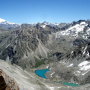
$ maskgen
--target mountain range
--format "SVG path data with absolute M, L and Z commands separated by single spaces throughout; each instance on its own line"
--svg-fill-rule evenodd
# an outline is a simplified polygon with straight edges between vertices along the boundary
M 34 90 L 78 90 L 76 89 L 83 90 L 89 90 L 90 88 L 90 20 L 82 20 L 76 21 L 69 23 L 58 23 L 60 24 L 54 23 L 50 23 L 46 22 L 33 24 L 19 24 L 11 23 L 7 21 L 0 18 L 0 59 L 5 61 L 5 63 L 10 63 L 13 65 L 17 65 L 23 69 L 28 71 L 30 73 L 34 73 L 32 72 L 36 69 L 42 69 L 46 68 L 50 70 L 50 71 L 45 74 L 48 79 L 49 79 L 48 82 L 51 86 L 51 81 L 54 89 L 49 89 L 46 83 L 48 81 L 44 80 L 43 79 L 43 83 L 40 82 L 41 86 L 42 86 L 41 89 L 34 88 L 36 89 Z M 55 84 L 54 86 L 53 82 L 59 82 L 57 81 L 62 81 L 66 82 L 77 83 L 81 86 L 77 88 L 69 87 L 63 87 L 63 85 L 61 85 L 61 87 L 62 89 L 55 88 L 59 85 Z M 43 87 L 42 83 L 43 84 L 45 85 Z M 31 69 L 32 71 L 29 70 Z M 26 76 L 26 71 L 25 74 Z M 36 75 L 35 78 L 36 80 Z M 37 79 L 40 80 L 42 79 Z

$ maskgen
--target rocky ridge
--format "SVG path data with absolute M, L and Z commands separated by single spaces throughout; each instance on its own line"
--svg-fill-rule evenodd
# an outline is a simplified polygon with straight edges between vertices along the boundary
M 16 64 L 22 67 L 24 68 L 22 69 L 27 69 L 34 68 L 38 69 L 38 67 L 44 68 L 43 67 L 43 65 L 48 66 L 47 68 L 52 70 L 45 75 L 52 81 L 50 82 L 60 80 L 65 82 L 65 81 L 74 83 L 78 83 L 81 87 L 80 90 L 83 86 L 84 88 L 84 85 L 88 85 L 90 82 L 90 69 L 89 71 L 90 67 L 90 22 L 88 19 L 87 21 L 83 20 L 80 20 L 78 21 L 67 24 L 62 24 L 61 26 L 57 25 L 53 25 L 45 23 L 39 23 L 35 25 L 26 24 L 22 24 L 20 29 L 14 30 L 9 30 L 11 31 L 0 29 L 0 58 L 6 61 L 8 61 L 12 63 L 12 64 Z M 89 87 L 87 87 L 87 90 L 88 90 Z M 73 90 L 75 89 L 70 89 Z

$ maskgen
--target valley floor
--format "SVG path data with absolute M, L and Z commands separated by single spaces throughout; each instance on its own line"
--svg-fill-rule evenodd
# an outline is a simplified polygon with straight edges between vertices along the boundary
M 53 82 L 48 79 L 44 79 L 39 77 L 35 74 L 35 70 L 37 69 L 31 69 L 30 70 L 29 72 L 25 70 L 24 70 L 20 67 L 16 65 L 13 65 L 13 66 L 8 62 L 7 62 L 0 60 L 0 69 L 2 69 L 6 74 L 12 78 L 14 78 L 17 83 L 19 86 L 20 90 L 90 90 L 90 84 L 85 85 L 77 87 L 66 86 L 62 84 L 56 83 L 58 82 Z M 42 69 L 47 68 L 47 66 L 43 66 L 39 68 L 38 69 Z

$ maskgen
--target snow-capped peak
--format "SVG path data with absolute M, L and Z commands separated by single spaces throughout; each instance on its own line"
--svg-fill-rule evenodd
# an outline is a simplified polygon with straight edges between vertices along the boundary
M 21 25 L 19 24 L 12 23 L 1 18 L 0 19 L 0 28 L 8 30 L 9 28 L 9 30 L 14 28 L 18 28 L 16 27 L 20 28 Z
M 14 24 L 16 23 L 12 23 L 5 20 L 1 18 L 0 19 L 0 24 Z
M 1 18 L 0 19 L 0 23 L 7 21 Z
M 60 24 L 58 23 L 50 23 L 45 21 L 41 24 L 53 26 L 58 26 Z
M 70 27 L 64 31 L 58 32 L 56 34 L 56 38 L 60 38 L 61 35 L 70 35 L 76 38 L 77 36 L 78 38 L 78 33 L 83 31 L 85 27 L 85 26 L 89 25 L 85 22 L 81 22 L 80 24 L 76 24 L 76 25 Z

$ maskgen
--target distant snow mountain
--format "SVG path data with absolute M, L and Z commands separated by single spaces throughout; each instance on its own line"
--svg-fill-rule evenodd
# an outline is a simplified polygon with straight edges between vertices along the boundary
M 58 27 L 59 23 L 50 23 L 45 21 L 41 24 L 53 26 L 57 25 Z
M 67 25 L 66 23 L 50 23 L 45 21 L 41 23 L 39 22 L 40 23 L 32 23 L 34 24 L 30 23 L 26 23 L 18 24 L 7 21 L 1 18 L 0 19 L 0 28 L 3 29 L 10 30 L 14 29 L 18 29 L 28 26 L 28 27 L 35 26 L 38 24 L 39 24 L 40 27 L 45 28 L 47 25 L 53 27 L 57 27 L 61 28 Z
M 20 25 L 18 24 L 12 23 L 5 20 L 1 18 L 0 19 L 0 28 L 3 29 L 9 30 L 17 28 L 20 28 Z
M 14 24 L 16 23 L 12 23 L 5 20 L 1 18 L 0 19 L 0 24 Z
M 70 28 L 65 29 L 67 30 L 57 32 L 56 34 L 56 38 L 60 38 L 62 36 L 70 36 L 76 38 L 81 35 L 82 35 L 83 38 L 86 39 L 89 37 L 90 33 L 90 28 L 89 24 L 85 21 L 80 21 L 82 22 L 77 21 L 79 22 L 73 24 L 72 22 L 69 27 Z
M 6 21 L 6 20 L 0 18 L 0 23 L 2 23 Z
M 41 26 L 39 27 L 45 28 L 47 26 L 56 27 L 61 28 L 67 25 L 67 23 L 52 23 L 44 21 L 45 22 L 39 23 L 37 23 Z

